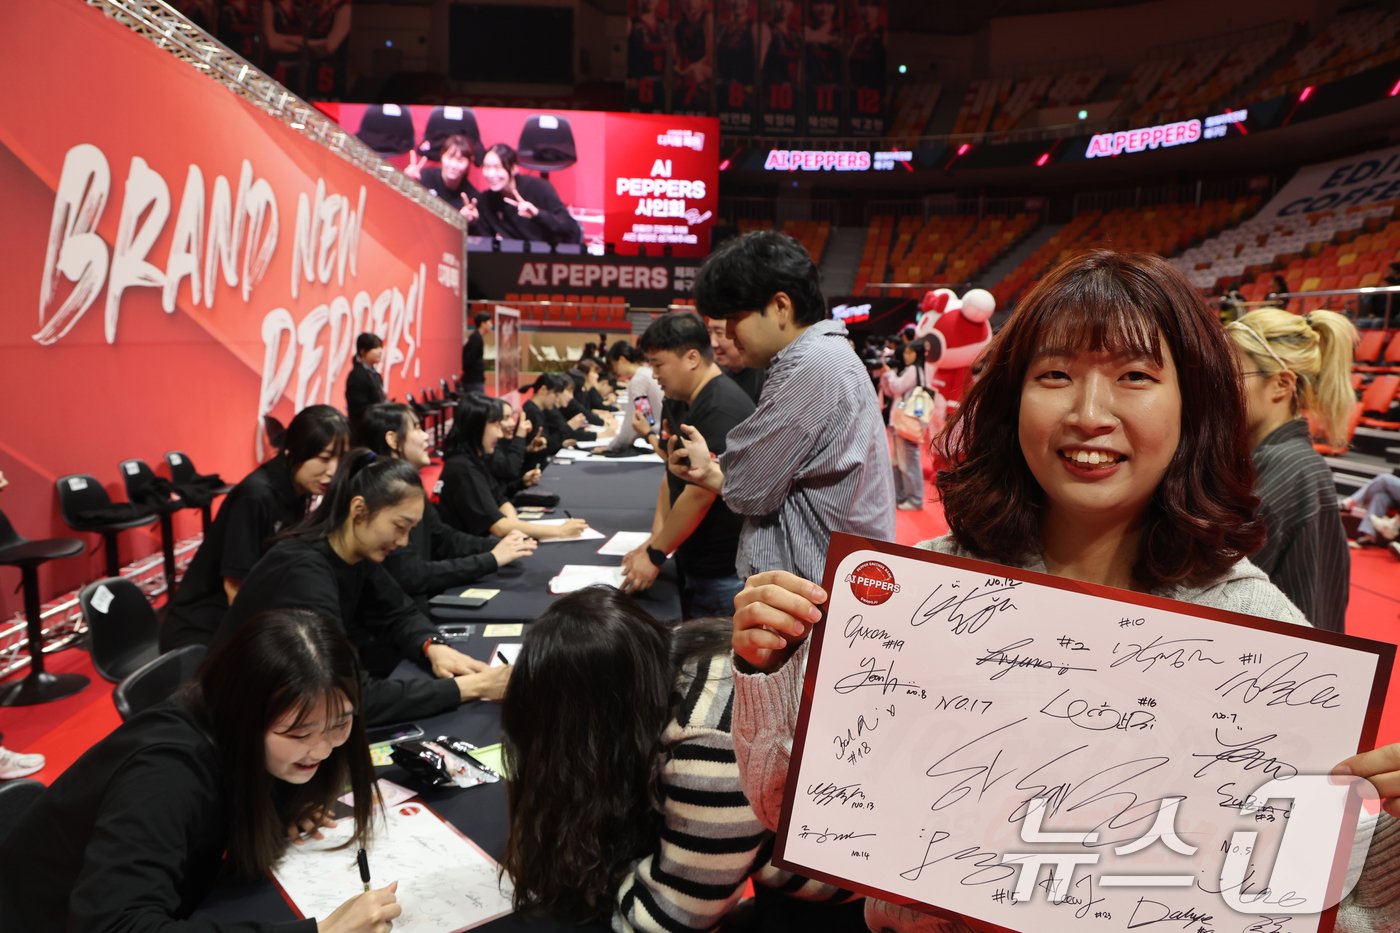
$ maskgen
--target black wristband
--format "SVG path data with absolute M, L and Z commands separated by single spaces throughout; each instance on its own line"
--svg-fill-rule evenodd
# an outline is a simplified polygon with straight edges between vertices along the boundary
M 659 568 L 664 565 L 667 559 L 667 554 L 663 551 L 654 547 L 648 546 L 646 552 L 648 557 L 654 565 Z

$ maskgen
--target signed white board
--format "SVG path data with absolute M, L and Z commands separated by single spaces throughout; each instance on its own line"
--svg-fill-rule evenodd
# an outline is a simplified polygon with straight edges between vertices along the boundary
M 393 923 L 394 933 L 446 933 L 467 930 L 512 912 L 510 878 L 497 879 L 497 863 L 420 802 L 412 801 L 389 807 L 367 851 L 373 888 L 399 881 L 396 895 L 403 912 Z M 362 889 L 354 845 L 337 849 L 353 834 L 353 821 L 347 817 L 323 832 L 326 838 L 291 848 L 273 870 L 274 878 L 303 917 L 324 918 Z
M 1329 921 L 1296 912 L 1301 889 L 1268 886 L 1285 828 L 1311 833 L 1305 856 L 1320 907 L 1330 876 L 1338 889 L 1355 830 L 1341 811 L 1302 810 L 1280 793 L 1261 800 L 1252 796 L 1269 779 L 1291 779 L 1297 788 L 1372 742 L 1394 649 L 1385 645 L 837 534 L 832 543 L 824 585 L 831 595 L 808 665 L 778 846 L 779 865 L 883 897 L 977 918 L 1008 930 L 1044 932 L 1095 930 L 1316 931 Z M 1063 859 L 1025 870 L 1038 856 Z

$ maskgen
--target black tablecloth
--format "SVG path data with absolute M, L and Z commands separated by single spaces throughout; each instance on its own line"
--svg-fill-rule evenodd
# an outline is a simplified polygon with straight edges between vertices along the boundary
M 621 558 L 596 553 L 618 531 L 650 531 L 663 466 L 655 463 L 574 461 L 551 464 L 542 477 L 539 490 L 559 494 L 560 502 L 547 519 L 565 518 L 566 511 L 576 518 L 583 518 L 606 537 L 600 539 L 542 542 L 535 553 L 474 582 L 470 587 L 500 589 L 500 593 L 478 609 L 431 607 L 434 622 L 489 621 L 495 622 L 530 621 L 542 614 L 557 597 L 549 592 L 548 583 L 565 564 L 619 566 Z M 667 563 L 651 588 L 636 597 L 638 603 L 657 618 L 667 620 L 680 618 L 679 590 L 673 561 Z M 453 587 L 457 593 L 469 587 Z

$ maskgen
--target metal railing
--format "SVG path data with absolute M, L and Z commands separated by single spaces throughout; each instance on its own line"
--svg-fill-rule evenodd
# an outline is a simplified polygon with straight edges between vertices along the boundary
M 1368 297 L 1375 299 L 1384 298 L 1385 304 L 1383 315 L 1379 316 L 1383 322 L 1382 327 L 1389 329 L 1391 325 L 1392 315 L 1400 295 L 1400 285 L 1383 286 L 1372 286 L 1338 289 L 1322 289 L 1278 292 L 1270 293 L 1260 301 L 1245 301 L 1233 299 L 1228 295 L 1215 296 L 1215 300 L 1223 307 L 1235 307 L 1247 310 L 1263 307 L 1285 305 L 1293 299 L 1340 297 L 1356 299 L 1358 305 L 1352 309 L 1358 320 L 1366 320 L 1369 316 L 1362 316 L 1359 300 Z M 1323 309 L 1321 305 L 1311 310 Z M 1378 317 L 1373 314 L 1369 318 Z
M 88 631 L 79 606 L 78 591 L 72 591 L 41 606 L 40 624 L 44 642 L 43 653 L 47 655 L 81 643 Z M 28 646 L 27 621 L 22 611 L 0 622 L 0 680 L 27 669 L 31 662 Z M 132 562 L 121 569 L 121 576 L 132 581 L 152 600 L 167 592 L 162 553 L 157 552 Z M 176 542 L 175 549 L 177 574 L 182 575 L 203 540 L 202 533 Z
M 239 96 L 303 136 L 317 142 L 464 232 L 467 224 L 459 212 L 396 169 L 356 137 L 191 22 L 163 0 L 85 0 L 89 4 Z

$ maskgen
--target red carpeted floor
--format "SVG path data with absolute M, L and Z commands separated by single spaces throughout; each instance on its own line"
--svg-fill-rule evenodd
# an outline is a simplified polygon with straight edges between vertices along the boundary
M 0 727 L 6 748 L 46 755 L 48 766 L 34 777 L 48 783 L 85 751 L 120 723 L 110 697 L 113 686 L 96 675 L 85 651 L 72 648 L 46 658 L 49 671 L 82 673 L 93 679 L 90 685 L 72 698 L 36 707 L 0 709 Z M 1347 618 L 1347 632 L 1363 637 L 1400 644 L 1400 564 L 1388 551 L 1372 548 L 1352 552 L 1351 594 Z M 897 512 L 896 537 L 898 542 L 910 544 L 944 534 L 948 528 L 930 487 L 923 512 Z M 1400 676 L 1393 672 L 1379 736 L 1379 744 L 1400 741 Z

